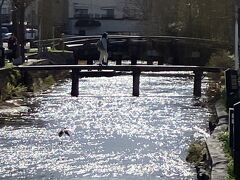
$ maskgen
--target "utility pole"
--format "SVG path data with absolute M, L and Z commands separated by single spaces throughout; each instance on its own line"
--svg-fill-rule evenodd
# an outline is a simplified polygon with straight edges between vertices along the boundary
M 24 2 L 21 2 L 19 5 L 19 37 L 20 51 L 20 55 L 22 58 L 22 62 L 26 61 L 25 60 L 25 23 L 24 25 L 25 17 L 25 9 Z

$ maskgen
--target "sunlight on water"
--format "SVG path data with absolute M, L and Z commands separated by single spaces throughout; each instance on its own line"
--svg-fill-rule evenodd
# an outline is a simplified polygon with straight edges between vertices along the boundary
M 195 179 L 195 169 L 185 161 L 187 146 L 197 137 L 203 137 L 196 127 L 200 128 L 205 131 L 211 112 L 206 108 L 192 106 L 194 99 L 192 95 L 193 79 L 176 77 L 141 77 L 140 97 L 132 97 L 132 76 L 123 76 L 121 77 L 80 79 L 80 97 L 70 97 L 71 82 L 67 81 L 53 88 L 51 92 L 41 94 L 29 100 L 32 110 L 27 114 L 22 114 L 22 118 L 16 117 L 14 121 L 20 120 L 29 123 L 18 125 L 5 125 L 0 130 L 1 149 L 0 160 L 0 178 L 13 179 L 19 178 L 30 179 L 93 179 L 97 178 L 107 179 Z M 57 133 L 64 127 L 72 129 L 71 136 L 58 137 Z

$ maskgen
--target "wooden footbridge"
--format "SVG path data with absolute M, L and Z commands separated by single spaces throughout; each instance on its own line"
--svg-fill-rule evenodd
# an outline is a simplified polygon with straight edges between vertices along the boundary
M 133 77 L 133 90 L 132 92 L 133 96 L 139 96 L 140 80 L 141 71 L 142 72 L 151 72 L 176 71 L 180 72 L 189 71 L 194 73 L 194 83 L 193 92 L 194 96 L 200 97 L 201 95 L 201 82 L 204 72 L 207 72 L 218 73 L 225 69 L 219 68 L 206 67 L 196 66 L 186 66 L 152 65 L 113 65 L 109 66 L 89 65 L 41 65 L 27 66 L 22 65 L 17 67 L 22 71 L 26 71 L 47 70 L 67 70 L 72 71 L 72 84 L 71 95 L 77 97 L 79 94 L 79 82 L 80 72 L 84 70 L 91 71 L 96 71 L 96 73 L 99 71 L 103 71 L 101 72 L 112 70 L 112 71 L 121 72 L 131 72 L 131 73 Z
M 223 42 L 219 42 L 206 39 L 191 38 L 185 37 L 163 36 L 137 36 L 109 35 L 109 59 L 116 62 L 116 65 L 104 66 L 93 65 L 93 60 L 99 59 L 99 53 L 96 47 L 96 42 L 100 36 L 88 36 L 74 37 L 70 39 L 58 39 L 64 42 L 63 47 L 67 47 L 68 50 L 73 51 L 74 59 L 73 65 L 52 65 L 30 66 L 19 66 L 17 67 L 23 71 L 48 70 L 72 70 L 72 85 L 71 96 L 79 96 L 79 78 L 84 71 L 91 71 L 97 73 L 101 72 L 102 73 L 109 70 L 117 72 L 131 72 L 133 79 L 133 96 L 139 96 L 139 88 L 141 72 L 182 71 L 189 71 L 194 73 L 194 81 L 193 94 L 198 97 L 201 96 L 201 81 L 204 73 L 209 72 L 218 73 L 225 69 L 205 67 L 204 66 L 212 51 L 226 46 Z M 137 65 L 137 60 L 147 60 L 148 65 Z M 122 65 L 122 60 L 130 60 L 132 65 Z M 87 65 L 77 65 L 80 60 L 87 60 Z M 172 59 L 172 65 L 163 65 L 168 59 Z M 158 60 L 158 65 L 153 65 L 153 61 Z M 42 43 L 47 43 L 52 41 L 42 41 Z

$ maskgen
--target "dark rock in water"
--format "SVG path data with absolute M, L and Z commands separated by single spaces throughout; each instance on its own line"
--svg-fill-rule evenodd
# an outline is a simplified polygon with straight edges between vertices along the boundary
M 199 101 L 200 102 L 196 102 L 192 105 L 195 106 L 199 106 L 204 108 L 205 106 L 206 108 L 206 103 Z
M 60 137 L 64 135 L 65 134 L 68 136 L 70 136 L 69 130 L 65 128 L 63 129 L 62 130 L 58 132 L 58 136 Z
M 200 169 L 200 170 L 197 177 L 198 180 L 209 180 L 210 178 L 206 171 L 202 169 Z

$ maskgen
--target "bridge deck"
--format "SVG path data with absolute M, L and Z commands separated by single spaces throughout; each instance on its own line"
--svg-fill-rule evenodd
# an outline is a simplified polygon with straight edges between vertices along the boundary
M 203 72 L 213 72 L 217 73 L 221 71 L 225 69 L 221 68 L 205 67 L 195 66 L 181 66 L 159 65 L 113 65 L 109 66 L 89 65 L 47 65 L 27 66 L 22 65 L 17 67 L 19 68 L 19 69 L 24 71 L 39 70 L 72 70 L 72 88 L 71 95 L 74 96 L 78 96 L 79 94 L 78 90 L 79 88 L 79 78 L 80 76 L 79 71 L 82 70 L 102 70 L 107 71 L 111 70 L 116 71 L 123 71 L 127 72 L 131 71 L 132 72 L 133 80 L 133 96 L 139 96 L 139 94 L 140 76 L 141 72 L 151 72 L 172 71 L 190 71 L 194 72 L 194 90 L 193 94 L 198 97 L 202 96 L 201 95 L 201 83 Z
M 73 69 L 84 70 L 105 70 L 124 71 L 135 71 L 150 72 L 169 71 L 192 71 L 211 72 L 220 72 L 225 69 L 221 68 L 213 67 L 190 66 L 181 66 L 161 65 L 113 65 L 109 66 L 89 65 L 42 65 L 26 66 L 22 65 L 17 67 L 20 69 L 25 70 L 69 70 Z

